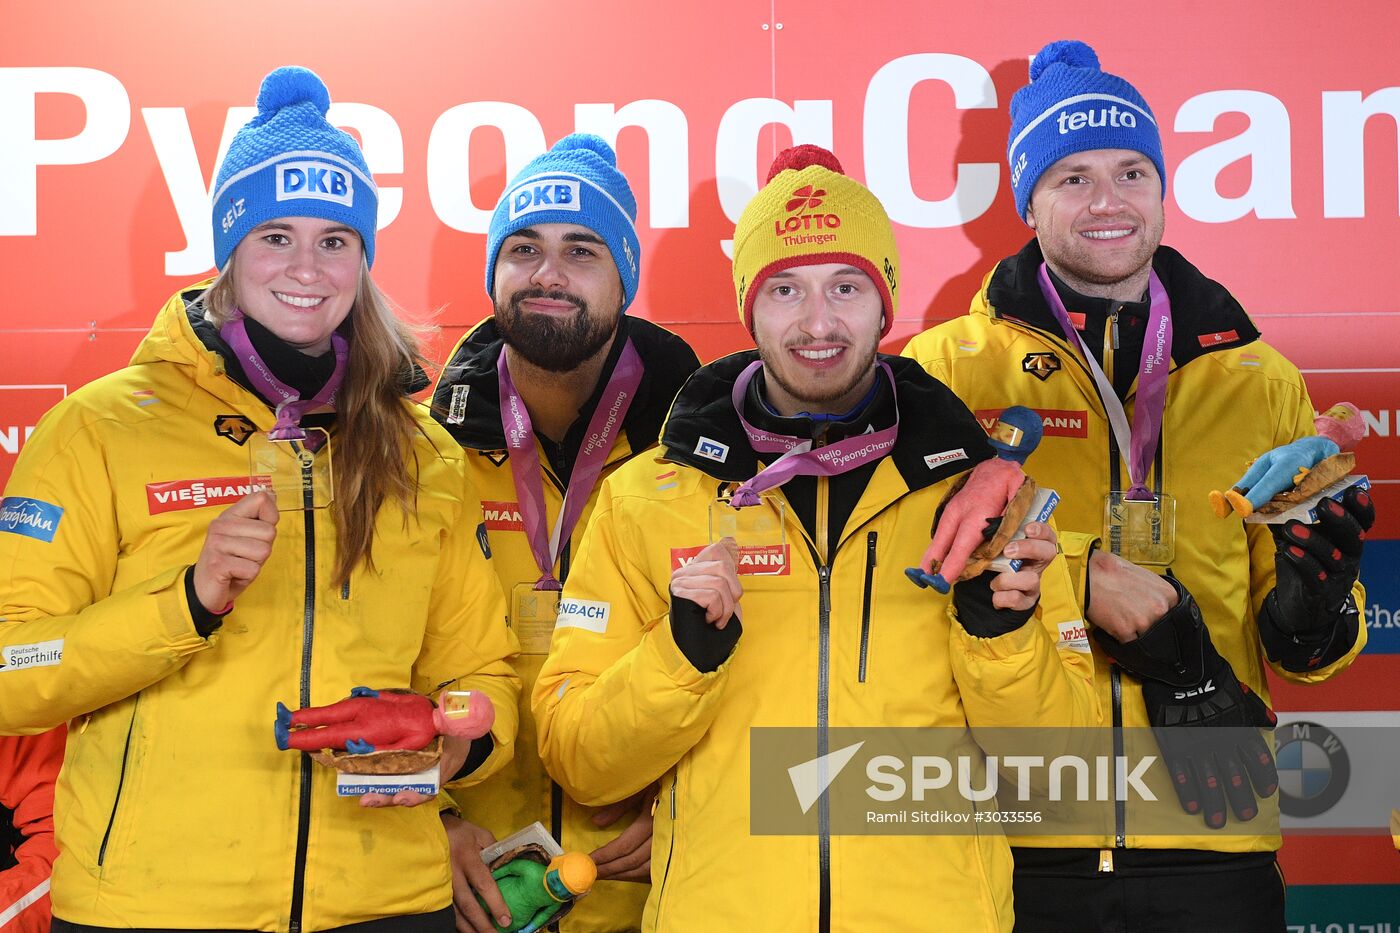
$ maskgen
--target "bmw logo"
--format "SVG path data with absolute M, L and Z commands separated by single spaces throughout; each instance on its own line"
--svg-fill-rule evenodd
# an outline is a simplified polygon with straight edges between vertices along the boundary
M 1275 731 L 1281 812 L 1286 816 L 1304 818 L 1319 816 L 1337 804 L 1346 791 L 1350 776 L 1350 763 L 1347 751 L 1335 733 L 1317 723 L 1301 722 L 1280 723 Z

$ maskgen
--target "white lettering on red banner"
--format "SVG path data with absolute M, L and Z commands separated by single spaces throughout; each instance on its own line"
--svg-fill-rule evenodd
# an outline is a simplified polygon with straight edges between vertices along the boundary
M 740 546 L 737 570 L 738 575 L 788 575 L 790 571 L 789 560 L 789 545 L 781 545 Z M 703 546 L 671 549 L 671 562 L 672 570 L 679 569 L 689 563 L 703 550 Z
M 500 502 L 482 500 L 481 505 L 486 529 L 524 531 L 523 522 L 517 502 Z
M 1044 436 L 1083 438 L 1088 437 L 1088 410 L 1035 409 L 1042 419 Z M 983 428 L 990 433 L 1000 417 L 1003 409 L 979 409 L 975 414 Z
M 215 505 L 229 505 L 252 493 L 269 488 L 271 480 L 268 475 L 208 478 L 150 483 L 146 487 L 150 515 L 173 511 L 186 510 Z

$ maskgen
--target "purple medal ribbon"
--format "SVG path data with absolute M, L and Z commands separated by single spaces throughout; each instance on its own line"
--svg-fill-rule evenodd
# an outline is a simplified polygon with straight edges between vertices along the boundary
M 1128 466 L 1131 485 L 1126 499 L 1139 501 L 1155 499 L 1145 482 L 1160 437 L 1170 362 L 1172 327 L 1170 303 L 1166 291 L 1154 269 L 1149 278 L 1150 314 L 1139 365 L 1137 397 L 1131 432 L 1122 403 L 1095 356 L 1088 348 L 1070 320 L 1064 305 L 1050 279 L 1047 265 L 1043 262 L 1038 273 L 1040 288 L 1067 339 L 1079 348 L 1086 361 L 1097 386 L 1120 450 L 1130 452 Z
M 524 529 L 541 575 L 533 587 L 538 590 L 559 590 L 563 588 L 552 572 L 555 564 L 584 510 L 643 376 L 642 360 L 628 338 L 591 419 L 572 472 L 567 481 L 563 504 L 552 531 L 548 529 L 540 464 L 529 413 L 510 376 L 504 346 L 497 362 L 502 424 Z
M 322 408 L 334 408 L 337 394 L 345 378 L 348 356 L 348 342 L 341 334 L 333 332 L 330 339 L 336 362 L 331 375 L 317 394 L 309 399 L 301 399 L 299 392 L 276 378 L 261 357 L 248 336 L 243 313 L 235 308 L 230 320 L 221 327 L 220 335 L 232 348 L 247 377 L 263 398 L 274 404 L 276 421 L 268 436 L 272 440 L 306 440 L 307 434 L 300 426 L 301 418 L 308 412 Z
M 767 432 L 752 425 L 743 414 L 744 400 L 748 387 L 763 364 L 761 360 L 749 365 L 736 380 L 731 396 L 736 413 L 754 450 L 760 453 L 777 453 L 781 455 L 751 479 L 738 487 L 731 496 L 730 503 L 735 509 L 758 505 L 763 491 L 780 486 L 796 475 L 833 476 L 855 469 L 868 461 L 882 457 L 894 446 L 898 432 L 898 408 L 896 404 L 895 423 L 889 428 L 851 437 L 824 447 L 813 449 L 811 440 Z M 887 363 L 882 361 L 877 364 L 894 389 L 894 377 Z

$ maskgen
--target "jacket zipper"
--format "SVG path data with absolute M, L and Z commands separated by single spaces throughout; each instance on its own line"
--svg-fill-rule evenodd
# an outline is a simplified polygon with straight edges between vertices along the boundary
M 1115 761 L 1115 848 L 1124 848 L 1126 814 L 1125 787 L 1119 786 L 1116 762 L 1122 760 L 1124 749 L 1121 672 L 1117 664 L 1110 664 L 1111 695 L 1113 740 Z M 1109 431 L 1109 463 L 1110 493 L 1120 492 L 1121 484 L 1120 454 L 1115 434 Z M 1110 551 L 1116 555 L 1121 553 L 1121 529 L 1115 525 L 1110 530 Z M 1112 859 L 1110 854 L 1106 864 L 1111 869 Z M 1105 860 L 1101 859 L 1100 869 L 1104 871 Z
M 671 833 L 666 862 L 663 872 L 663 878 L 657 896 L 657 908 L 656 919 L 659 928 L 664 902 L 664 895 L 674 852 L 676 832 L 676 820 L 677 808 L 676 801 L 679 764 L 673 776 L 669 794 L 670 804 Z
M 299 697 L 301 708 L 311 706 L 311 666 L 314 637 L 316 572 L 314 501 L 311 462 L 304 462 L 302 466 L 305 549 L 305 588 L 302 655 Z M 301 933 L 305 888 L 305 877 L 309 835 L 312 781 L 311 758 L 304 751 L 300 756 L 299 804 L 292 894 L 289 922 L 289 933 Z
M 555 841 L 563 845 L 562 829 L 563 793 L 562 788 L 558 783 L 551 780 L 551 834 Z
M 126 773 L 132 736 L 134 731 L 134 724 L 140 701 L 140 694 L 138 693 L 134 702 L 127 734 L 125 739 L 117 789 L 106 829 L 102 838 L 97 859 L 97 867 L 103 867 L 105 860 L 105 854 L 114 824 L 123 789 Z
M 828 720 L 829 683 L 830 593 L 831 567 L 823 563 L 818 569 L 820 587 L 819 594 L 818 682 L 817 687 L 817 723 L 818 757 L 826 756 L 829 747 Z M 818 800 L 819 848 L 819 905 L 818 927 L 819 933 L 830 933 L 831 927 L 830 828 L 829 795 L 824 791 Z
M 835 549 L 830 543 L 829 514 L 830 479 L 818 476 L 816 484 L 815 515 L 816 546 L 822 556 L 817 560 L 819 580 L 818 676 L 816 709 L 818 757 L 824 757 L 829 749 L 830 616 L 831 607 L 830 590 L 831 564 Z M 830 827 L 829 798 L 825 792 L 818 798 L 819 867 L 818 933 L 829 933 L 831 928 Z
M 869 636 L 871 620 L 874 572 L 876 565 L 876 544 L 878 535 L 878 531 L 869 531 L 867 535 L 867 552 L 864 583 L 858 681 L 862 683 L 866 682 Z
M 563 804 L 564 796 L 562 786 L 550 779 L 550 810 L 551 834 L 556 841 L 563 845 Z M 560 493 L 562 498 L 567 492 L 565 485 L 558 479 L 558 475 L 562 475 L 565 466 L 561 447 L 552 464 L 553 472 L 546 470 L 540 471 L 547 477 Z M 567 579 L 570 561 L 570 541 L 564 541 L 559 558 L 559 580 L 562 585 Z
M 1113 736 L 1115 763 L 1124 760 L 1124 745 L 1122 703 L 1122 685 L 1120 668 L 1115 664 L 1110 664 L 1110 669 L 1113 715 Z M 1115 764 L 1115 848 L 1126 848 L 1126 788 L 1118 784 L 1118 777 L 1121 770 Z M 1111 859 L 1107 862 L 1111 869 L 1112 863 Z
M 1164 438 L 1164 424 L 1159 429 L 1158 445 L 1154 457 L 1154 492 L 1160 507 L 1163 494 L 1164 452 L 1165 445 Z M 1153 544 L 1161 544 L 1162 527 L 1159 523 L 1153 530 Z
M 1110 494 L 1121 492 L 1121 478 L 1120 455 L 1116 435 L 1110 429 L 1108 433 L 1109 485 Z M 1115 524 L 1109 527 L 1109 551 L 1116 555 L 1121 555 L 1122 547 L 1122 536 L 1121 527 Z

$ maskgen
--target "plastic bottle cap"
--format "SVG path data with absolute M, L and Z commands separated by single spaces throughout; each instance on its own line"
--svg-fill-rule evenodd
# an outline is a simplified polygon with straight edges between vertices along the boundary
M 576 897 L 589 892 L 597 877 L 597 867 L 593 860 L 586 854 L 579 852 L 568 852 L 553 859 L 549 866 L 549 871 L 557 871 L 559 879 L 566 889 Z

